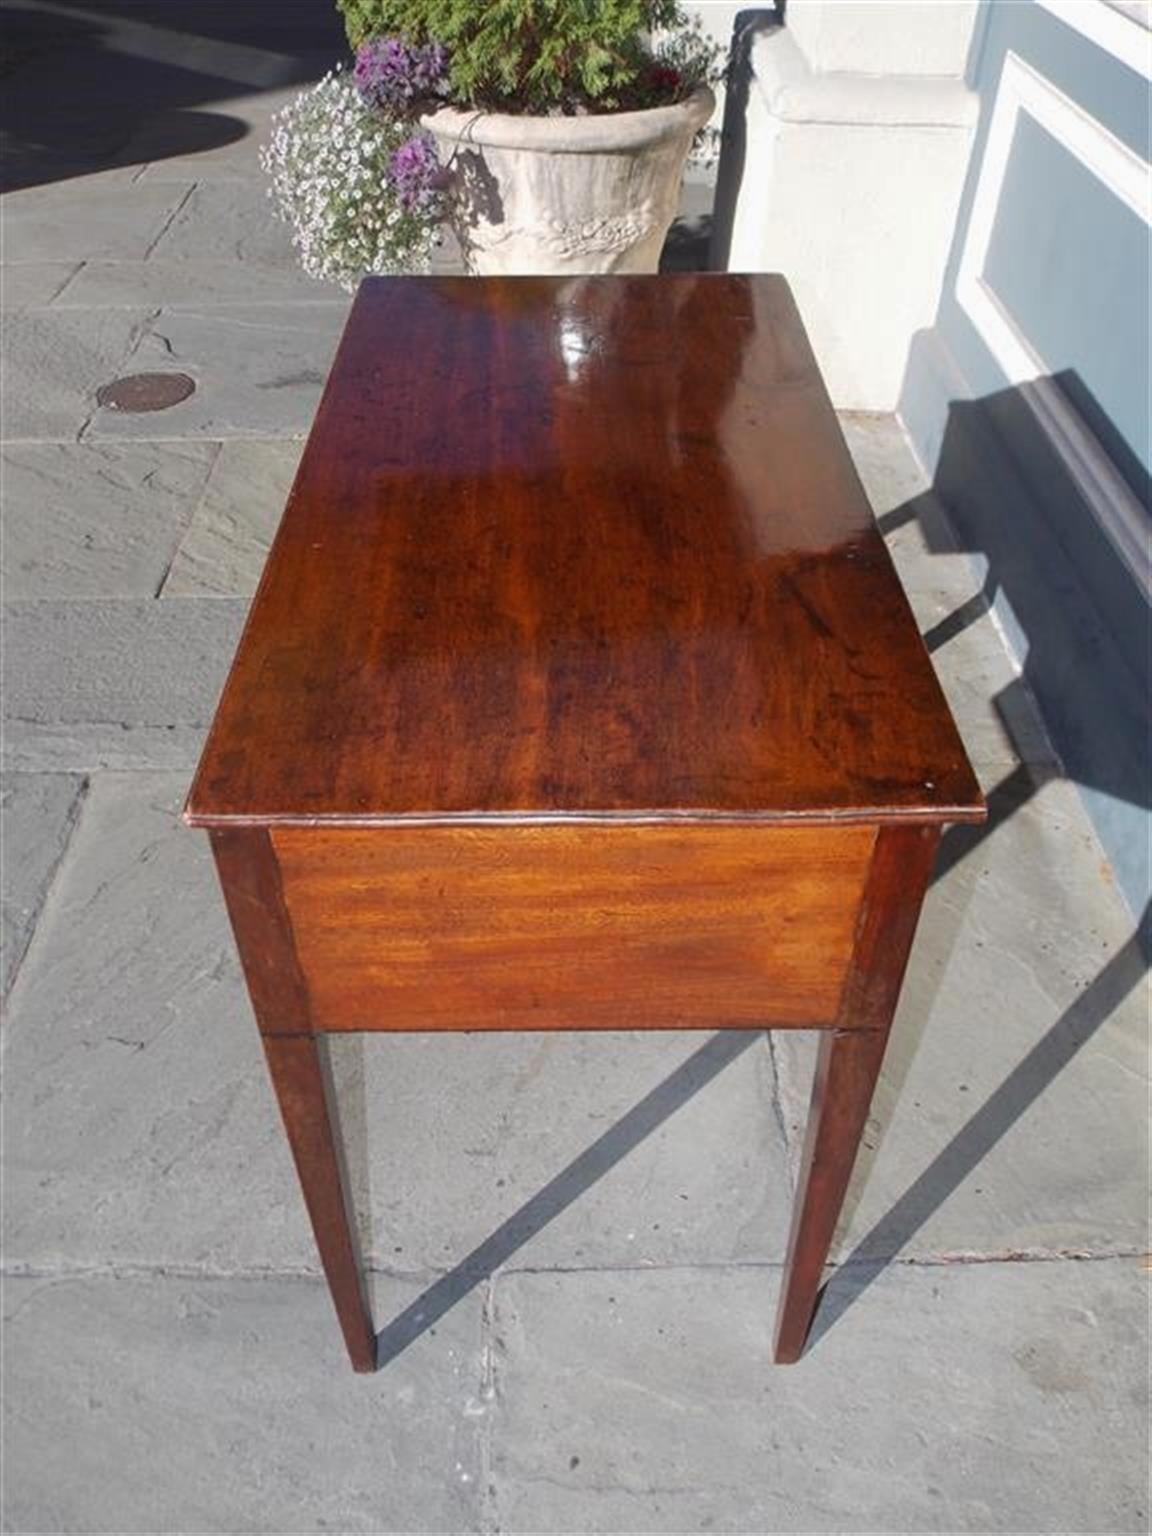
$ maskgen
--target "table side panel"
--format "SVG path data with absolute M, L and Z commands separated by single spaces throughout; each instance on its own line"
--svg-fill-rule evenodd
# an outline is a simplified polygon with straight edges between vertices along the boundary
M 876 837 L 874 826 L 818 827 L 572 825 L 547 827 L 279 828 L 271 830 L 314 1028 L 318 1031 L 680 1028 L 829 1026 L 837 1019 Z

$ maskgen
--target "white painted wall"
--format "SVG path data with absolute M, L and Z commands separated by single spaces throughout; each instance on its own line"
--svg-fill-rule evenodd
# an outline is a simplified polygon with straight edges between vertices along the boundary
M 737 14 L 748 7 L 731 0 L 693 0 L 685 6 L 686 11 L 699 21 L 702 31 L 722 48 L 725 60 L 731 46 Z M 717 107 L 712 119 L 712 126 L 719 129 L 723 121 L 725 105 L 725 89 L 722 81 L 715 89 Z M 714 179 L 714 171 L 710 179 Z
M 962 75 L 979 0 L 792 0 L 787 9 L 787 27 L 814 71 L 862 74 L 947 76 Z
M 733 0 L 689 0 L 685 7 L 689 14 L 697 18 L 703 31 L 726 49 L 733 34 L 737 13 L 748 8 L 747 4 L 733 3 Z
M 1152 173 L 1148 150 L 1152 44 L 1150 7 L 1125 0 L 989 0 L 970 77 L 982 100 L 981 116 L 935 321 L 916 337 L 898 411 L 949 512 L 957 539 L 986 570 L 996 616 L 1016 653 L 1069 779 L 1077 784 L 1121 888 L 1138 916 L 1152 893 L 1148 765 L 1152 660 L 1148 645 L 1152 535 L 1146 489 L 1152 462 L 1150 433 L 1149 295 L 1152 291 Z
M 963 79 L 976 0 L 901 0 L 901 4 L 854 0 L 789 0 L 786 25 L 761 32 L 751 50 L 752 77 L 743 127 L 743 167 L 731 212 L 731 237 L 725 260 L 730 271 L 782 271 L 792 284 L 834 403 L 840 409 L 891 411 L 895 409 L 914 331 L 932 324 L 972 143 L 978 101 Z

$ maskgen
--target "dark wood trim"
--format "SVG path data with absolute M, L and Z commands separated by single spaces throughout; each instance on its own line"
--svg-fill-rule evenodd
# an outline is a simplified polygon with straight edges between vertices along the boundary
M 367 829 L 512 826 L 543 827 L 578 825 L 700 826 L 731 825 L 759 828 L 770 826 L 937 826 L 961 822 L 979 824 L 988 819 L 984 801 L 974 804 L 925 808 L 867 807 L 844 811 L 831 807 L 809 811 L 724 813 L 710 810 L 681 811 L 653 809 L 648 811 L 542 812 L 465 813 L 415 812 L 395 815 L 293 814 L 242 815 L 205 814 L 186 806 L 182 818 L 189 827 L 213 829 L 287 828 L 298 827 L 322 829 L 356 828 Z

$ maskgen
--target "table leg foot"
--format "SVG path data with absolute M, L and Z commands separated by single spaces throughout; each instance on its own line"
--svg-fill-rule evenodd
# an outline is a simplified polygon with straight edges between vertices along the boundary
M 822 1034 L 777 1321 L 775 1360 L 781 1364 L 795 1363 L 802 1353 L 815 1308 L 819 1285 L 857 1152 L 887 1040 L 888 1030 L 862 1031 L 835 1030 Z
M 361 1271 L 339 1140 L 335 1133 L 332 1091 L 324 1042 L 308 1036 L 265 1036 L 262 1041 L 326 1277 L 354 1371 L 367 1373 L 377 1369 L 376 1338 Z

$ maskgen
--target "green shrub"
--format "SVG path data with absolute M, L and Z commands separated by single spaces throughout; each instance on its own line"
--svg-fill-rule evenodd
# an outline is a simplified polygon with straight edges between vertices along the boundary
M 698 34 L 689 33 L 690 45 L 685 44 L 686 17 L 679 0 L 338 0 L 353 49 L 375 36 L 400 35 L 411 43 L 441 42 L 450 53 L 450 99 L 459 106 L 533 113 L 587 110 L 611 111 L 650 105 L 680 96 L 713 71 L 714 51 Z M 674 33 L 665 64 L 659 40 L 661 32 Z M 656 48 L 648 47 L 645 34 L 656 34 Z

